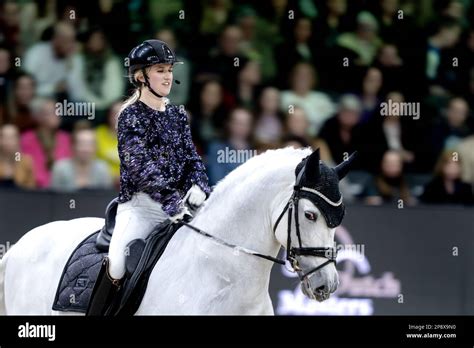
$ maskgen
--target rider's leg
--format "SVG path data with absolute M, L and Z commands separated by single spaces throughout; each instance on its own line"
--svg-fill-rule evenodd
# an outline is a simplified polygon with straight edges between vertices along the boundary
M 127 253 L 127 244 L 131 241 L 138 238 L 146 238 L 150 233 L 154 227 L 168 218 L 167 214 L 163 212 L 159 203 L 155 202 L 146 194 L 140 193 L 133 196 L 132 200 L 118 205 L 117 211 L 116 222 L 109 249 L 109 256 L 104 261 L 92 294 L 88 310 L 86 315 L 106 315 L 115 295 L 120 288 L 121 281 L 125 273 L 125 265 Z

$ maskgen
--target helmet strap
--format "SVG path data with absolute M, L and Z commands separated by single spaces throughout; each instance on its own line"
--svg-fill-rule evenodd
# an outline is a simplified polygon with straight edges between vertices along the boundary
M 160 95 L 152 89 L 150 84 L 148 76 L 146 72 L 145 68 L 142 68 L 142 72 L 145 80 L 145 85 L 149 90 L 152 94 L 159 98 L 163 98 L 164 97 Z

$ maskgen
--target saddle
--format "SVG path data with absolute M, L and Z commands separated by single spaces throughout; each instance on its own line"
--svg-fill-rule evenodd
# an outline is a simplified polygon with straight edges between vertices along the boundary
M 91 234 L 78 245 L 71 255 L 65 266 L 59 282 L 52 309 L 58 311 L 86 313 L 94 286 L 104 258 L 107 256 L 114 227 L 119 199 L 115 198 L 107 205 L 105 217 L 105 225 L 99 230 Z M 112 312 L 115 316 L 127 316 L 132 315 L 137 311 L 145 293 L 151 272 L 163 253 L 166 247 L 174 234 L 183 224 L 179 222 L 174 224 L 168 219 L 154 228 L 146 240 L 140 239 L 134 240 L 128 244 L 129 251 L 126 261 L 126 271 L 120 293 L 116 296 Z

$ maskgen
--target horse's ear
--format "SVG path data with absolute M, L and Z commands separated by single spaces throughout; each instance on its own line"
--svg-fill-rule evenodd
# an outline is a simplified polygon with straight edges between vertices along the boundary
M 320 167 L 319 169 L 320 161 L 320 151 L 318 147 L 310 156 L 309 156 L 306 162 L 305 167 L 305 178 L 308 184 L 314 184 L 318 182 L 320 173 Z
M 358 151 L 354 151 L 349 157 L 334 168 L 338 176 L 339 180 L 343 179 L 346 175 L 350 169 L 351 165 L 354 160 L 358 155 Z

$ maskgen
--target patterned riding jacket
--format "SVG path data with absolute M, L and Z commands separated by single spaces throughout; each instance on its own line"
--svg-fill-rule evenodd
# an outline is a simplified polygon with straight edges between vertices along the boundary
M 162 204 L 163 211 L 172 216 L 180 212 L 183 197 L 193 184 L 197 184 L 208 196 L 210 192 L 205 167 L 196 151 L 193 143 L 186 113 L 174 105 L 168 104 L 163 112 L 152 109 L 141 101 L 137 101 L 129 106 L 120 114 L 118 122 L 118 146 L 120 161 L 120 187 L 119 202 L 123 203 L 130 200 L 135 192 L 143 192 L 149 194 L 152 199 Z

